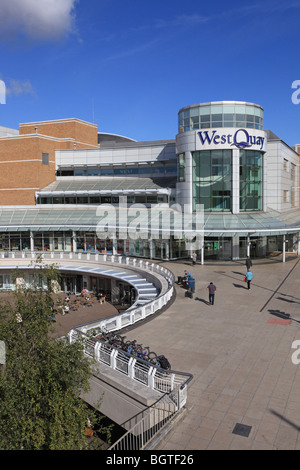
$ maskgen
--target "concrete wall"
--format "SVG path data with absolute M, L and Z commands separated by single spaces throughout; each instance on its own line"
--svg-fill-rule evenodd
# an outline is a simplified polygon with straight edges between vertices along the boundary
M 118 148 L 106 148 L 94 150 L 64 151 L 56 151 L 56 167 L 67 165 L 81 165 L 86 164 L 90 165 L 104 163 L 113 164 L 121 164 L 129 162 L 136 163 L 143 162 L 148 163 L 151 161 L 167 161 L 176 159 L 175 146 L 175 142 L 166 142 L 155 141 L 147 143 L 139 143 L 125 144 Z
M 268 207 L 278 211 L 286 211 L 291 209 L 295 209 L 299 207 L 299 194 L 298 189 L 299 185 L 298 166 L 299 157 L 294 151 L 281 140 L 274 140 L 272 141 L 268 141 L 268 148 L 266 156 L 267 162 L 267 205 Z M 292 205 L 291 198 L 291 189 L 292 183 L 295 187 L 295 200 L 294 205 Z M 294 165 L 295 175 L 295 180 L 293 184 L 291 181 L 291 165 Z M 284 202 L 284 191 L 287 191 L 287 200 Z
M 160 398 L 161 394 L 135 381 L 119 372 L 112 369 L 102 364 L 95 367 L 93 376 L 90 382 L 91 388 L 89 392 L 81 396 L 86 402 L 121 426 L 128 430 L 136 423 L 135 415 L 145 410 Z

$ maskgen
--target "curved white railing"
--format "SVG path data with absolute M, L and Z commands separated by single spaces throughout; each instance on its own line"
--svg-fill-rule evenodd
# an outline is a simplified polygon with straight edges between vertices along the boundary
M 132 269 L 140 270 L 144 274 L 148 273 L 158 278 L 162 288 L 158 296 L 142 305 L 133 305 L 127 310 L 114 316 L 76 326 L 70 330 L 68 337 L 70 342 L 76 341 L 80 338 L 84 338 L 85 350 L 86 354 L 116 370 L 149 387 L 162 393 L 171 392 L 176 385 L 182 387 L 182 396 L 184 397 L 185 383 L 191 379 L 190 374 L 159 369 L 141 359 L 136 358 L 117 349 L 100 340 L 93 339 L 89 333 L 96 330 L 119 331 L 136 323 L 150 316 L 159 311 L 169 303 L 173 296 L 175 279 L 173 273 L 166 268 L 147 260 L 113 255 L 73 252 L 2 252 L 2 257 L 15 259 L 20 258 L 26 258 L 48 260 L 75 260 L 105 263 L 115 266 L 122 264 Z
M 154 366 L 148 362 L 136 357 L 117 348 L 103 341 L 96 339 L 77 329 L 74 329 L 69 332 L 68 338 L 71 343 L 82 339 L 85 354 L 92 358 L 97 362 L 102 363 L 140 383 L 160 393 L 171 393 L 174 389 L 179 387 L 181 391 L 180 400 L 177 404 L 179 409 L 186 404 L 186 387 L 188 383 L 192 379 L 192 375 L 187 373 L 170 370 L 165 370 Z

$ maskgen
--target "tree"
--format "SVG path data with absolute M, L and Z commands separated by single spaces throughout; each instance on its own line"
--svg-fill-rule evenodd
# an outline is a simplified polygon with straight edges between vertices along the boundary
M 79 397 L 80 392 L 88 391 L 91 374 L 91 361 L 83 354 L 83 344 L 79 342 L 70 344 L 65 338 L 57 340 L 51 338 L 52 320 L 53 290 L 52 286 L 58 281 L 58 270 L 53 266 L 36 265 L 34 269 L 34 277 L 39 281 L 27 290 L 18 284 L 15 292 L 11 294 L 13 302 L 0 305 L 0 340 L 5 342 L 6 362 L 0 375 L 0 450 L 80 450 L 90 448 L 91 440 L 84 434 L 88 423 L 96 423 L 96 415 Z M 47 290 L 42 290 L 40 286 L 45 283 L 49 286 Z M 16 272 L 16 279 L 20 280 L 20 273 Z M 98 446 L 95 439 L 93 445 Z

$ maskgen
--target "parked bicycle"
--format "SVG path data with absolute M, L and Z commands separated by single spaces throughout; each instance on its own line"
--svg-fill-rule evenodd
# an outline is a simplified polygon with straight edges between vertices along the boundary
M 125 355 L 133 356 L 148 362 L 157 368 L 161 368 L 166 370 L 171 369 L 171 365 L 165 356 L 161 355 L 157 355 L 155 352 L 151 351 L 149 346 L 144 347 L 143 345 L 137 344 L 136 340 L 129 340 L 125 341 L 126 336 L 122 336 L 117 333 L 108 331 L 103 328 L 100 333 L 96 334 L 95 338 L 105 342 L 114 347 L 117 348 L 125 353 Z

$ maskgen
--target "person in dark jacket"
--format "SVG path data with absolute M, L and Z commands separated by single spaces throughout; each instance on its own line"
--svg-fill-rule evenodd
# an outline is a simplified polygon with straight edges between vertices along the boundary
M 251 271 L 250 270 L 252 266 L 252 262 L 249 255 L 248 257 L 247 255 L 246 264 L 245 262 L 247 269 L 247 271 Z
M 216 287 L 213 283 L 214 282 L 210 282 L 210 283 L 207 287 L 208 292 L 209 290 L 209 303 L 210 305 L 214 305 L 215 293 L 217 288 Z

